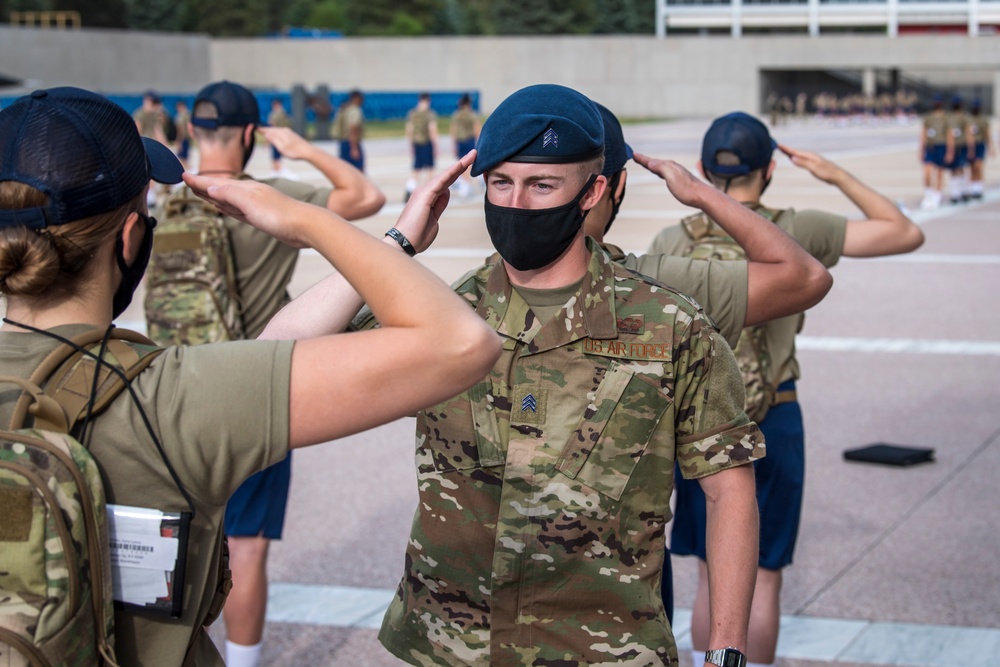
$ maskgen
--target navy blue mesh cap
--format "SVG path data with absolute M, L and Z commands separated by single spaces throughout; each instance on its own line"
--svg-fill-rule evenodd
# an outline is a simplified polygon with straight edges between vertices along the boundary
M 183 169 L 175 155 L 166 147 L 154 140 L 141 137 L 131 116 L 122 108 L 101 95 L 77 88 L 63 87 L 37 91 L 19 99 L 0 112 L 0 181 L 14 181 L 28 185 L 47 195 L 49 203 L 43 207 L 0 211 L 0 227 L 22 225 L 37 229 L 64 224 L 117 209 L 141 193 L 151 180 L 170 184 L 180 182 Z
M 703 167 L 706 172 L 724 176 L 740 176 L 765 167 L 771 162 L 773 151 L 777 145 L 762 122 L 752 116 L 742 112 L 735 112 L 715 119 L 703 138 L 701 158 Z M 719 165 L 716 156 L 721 152 L 730 152 L 739 158 L 739 165 Z
M 209 129 L 214 129 L 225 126 L 232 126 L 239 127 L 260 124 L 260 111 L 256 97 L 244 86 L 224 80 L 204 87 L 195 97 L 195 112 L 191 120 L 193 125 Z M 211 103 L 215 108 L 218 117 L 211 118 L 198 117 L 198 106 L 202 103 Z
M 471 175 L 477 176 L 506 161 L 515 162 L 557 164 L 583 162 L 600 156 L 604 149 L 604 131 L 599 112 L 593 102 L 576 90 L 553 84 L 541 84 L 526 87 L 508 96 L 484 122 L 477 145 L 477 156 L 471 168 Z
M 627 161 L 633 158 L 633 149 L 625 142 L 621 125 L 619 121 L 611 111 L 599 103 L 594 102 L 602 118 L 605 138 L 605 146 L 604 151 L 605 161 L 602 175 L 609 178 L 623 169 Z

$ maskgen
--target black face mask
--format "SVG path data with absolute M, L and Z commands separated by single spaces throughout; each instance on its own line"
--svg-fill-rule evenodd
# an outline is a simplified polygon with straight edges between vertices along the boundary
M 124 312 L 131 302 L 135 290 L 138 286 L 144 274 L 150 258 L 153 241 L 153 230 L 158 222 L 151 216 L 136 212 L 146 225 L 143 240 L 137 256 L 130 267 L 126 264 L 123 252 L 123 239 L 121 231 L 116 239 L 115 251 L 117 264 L 122 274 L 122 280 L 113 297 L 113 318 L 117 318 Z
M 569 247 L 583 223 L 585 214 L 579 207 L 579 203 L 597 179 L 597 175 L 592 175 L 578 195 L 566 205 L 545 209 L 524 209 L 498 206 L 491 203 L 487 194 L 485 201 L 486 226 L 494 246 L 504 260 L 517 270 L 524 271 L 541 268 L 551 263 Z

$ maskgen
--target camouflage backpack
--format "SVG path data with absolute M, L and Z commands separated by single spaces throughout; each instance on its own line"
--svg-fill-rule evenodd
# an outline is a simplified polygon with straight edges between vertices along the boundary
M 0 375 L 6 393 L 16 384 L 21 390 L 8 430 L 0 430 L 0 653 L 0 663 L 6 666 L 45 666 L 86 667 L 117 664 L 114 649 L 114 616 L 110 551 L 104 489 L 100 469 L 88 450 L 72 434 L 79 423 L 102 412 L 126 388 L 125 380 L 77 349 L 99 350 L 105 332 L 95 329 L 54 350 L 28 379 Z M 114 330 L 103 356 L 131 381 L 161 352 L 146 337 L 127 331 Z M 34 419 L 31 428 L 23 428 L 29 414 Z
M 222 215 L 210 204 L 199 198 L 186 186 L 169 195 L 159 210 L 159 218 L 148 268 L 144 307 L 149 337 L 159 345 L 192 345 L 242 339 L 244 334 L 234 258 L 230 237 L 223 223 Z
M 734 351 L 742 375 L 746 393 L 745 409 L 750 419 L 759 422 L 765 417 L 770 407 L 774 404 L 779 373 L 773 373 L 771 356 L 768 349 L 765 325 L 756 325 L 743 328 Z M 746 260 L 746 251 L 720 228 L 705 213 L 698 213 L 683 219 L 680 224 L 691 240 L 683 255 L 697 259 Z M 754 211 L 774 223 L 784 211 L 770 209 L 755 205 Z

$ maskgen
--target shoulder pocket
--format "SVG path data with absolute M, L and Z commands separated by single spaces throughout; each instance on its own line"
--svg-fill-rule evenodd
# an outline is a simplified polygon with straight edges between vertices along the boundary
M 670 403 L 669 399 L 653 384 L 617 362 L 612 362 L 581 422 L 562 451 L 555 468 L 565 475 L 615 500 L 619 500 L 656 427 Z

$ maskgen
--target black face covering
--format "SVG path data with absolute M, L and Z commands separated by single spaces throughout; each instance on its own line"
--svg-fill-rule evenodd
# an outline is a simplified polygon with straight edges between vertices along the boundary
M 144 236 L 137 256 L 130 267 L 124 260 L 122 231 L 116 238 L 115 252 L 117 264 L 122 273 L 122 280 L 113 297 L 113 318 L 117 318 L 124 312 L 131 302 L 135 290 L 141 281 L 149 261 L 153 242 L 153 230 L 157 223 L 154 217 L 137 212 L 137 214 L 145 224 Z
M 583 224 L 585 214 L 580 208 L 579 203 L 597 179 L 597 175 L 592 175 L 583 188 L 573 200 L 562 206 L 545 209 L 524 209 L 498 206 L 491 203 L 487 194 L 485 201 L 486 226 L 494 246 L 504 260 L 517 270 L 524 271 L 542 268 L 558 258 L 568 247 Z

